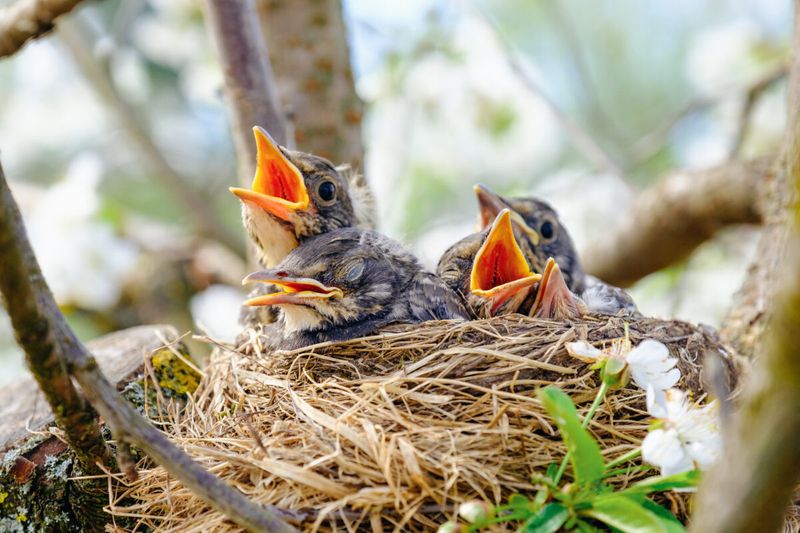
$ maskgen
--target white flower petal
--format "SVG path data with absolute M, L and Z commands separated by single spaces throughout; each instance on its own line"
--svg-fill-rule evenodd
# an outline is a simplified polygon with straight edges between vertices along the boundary
M 666 397 L 664 391 L 660 389 L 656 389 L 653 385 L 649 385 L 646 389 L 647 390 L 646 403 L 648 413 L 655 418 L 663 418 L 667 416 L 666 403 Z
M 604 352 L 585 341 L 569 342 L 566 345 L 567 350 L 570 355 L 586 362 L 594 362 L 605 357 Z
M 642 457 L 644 461 L 660 468 L 663 475 L 670 475 L 690 470 L 694 467 L 691 457 L 681 443 L 678 433 L 674 430 L 656 429 L 648 434 L 642 443 Z
M 665 345 L 657 341 L 650 339 L 646 339 L 628 353 L 627 359 L 630 364 L 641 362 L 650 362 L 664 360 L 669 358 L 669 351 Z

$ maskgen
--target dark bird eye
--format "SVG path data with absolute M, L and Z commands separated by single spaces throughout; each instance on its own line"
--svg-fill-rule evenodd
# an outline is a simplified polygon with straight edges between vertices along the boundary
M 550 240 L 554 237 L 555 233 L 555 227 L 551 221 L 544 221 L 541 225 L 539 231 L 540 234 L 544 240 Z
M 321 200 L 325 202 L 330 202 L 335 199 L 336 193 L 336 186 L 333 182 L 329 181 L 324 181 L 319 185 L 318 190 L 318 194 Z

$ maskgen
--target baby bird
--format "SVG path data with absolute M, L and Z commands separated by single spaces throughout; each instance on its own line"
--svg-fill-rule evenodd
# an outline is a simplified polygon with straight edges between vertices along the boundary
M 479 318 L 486 318 L 519 311 L 521 305 L 525 302 L 534 286 L 542 277 L 532 272 L 515 236 L 509 209 L 503 209 L 495 218 L 490 228 L 466 237 L 449 248 L 442 256 L 437 267 L 437 274 L 450 288 L 463 296 L 472 315 Z
M 525 256 L 534 272 L 541 272 L 544 277 L 549 258 L 553 259 L 558 270 L 557 277 L 561 277 L 569 291 L 581 298 L 590 313 L 613 314 L 621 313 L 631 315 L 638 314 L 638 309 L 630 296 L 624 290 L 605 283 L 597 278 L 585 274 L 577 254 L 573 241 L 552 207 L 543 201 L 533 198 L 504 198 L 482 185 L 476 185 L 474 189 L 479 203 L 479 221 L 485 228 L 502 209 L 511 209 L 515 232 L 525 244 L 521 244 Z
M 287 150 L 277 144 L 263 128 L 253 127 L 257 148 L 257 166 L 251 189 L 231 187 L 230 191 L 242 201 L 243 222 L 251 239 L 255 243 L 257 260 L 262 267 L 274 267 L 305 239 L 335 229 L 354 226 L 369 228 L 373 226 L 374 211 L 371 194 L 363 178 L 345 166 L 335 167 L 325 159 L 309 154 Z M 276 314 L 263 306 L 258 312 L 244 310 L 239 320 L 243 325 L 275 321 Z M 256 289 L 255 294 L 264 293 L 265 286 Z
M 242 201 L 244 224 L 259 253 L 258 258 L 261 265 L 267 267 L 275 266 L 304 239 L 336 229 L 354 226 L 371 228 L 373 224 L 373 208 L 370 194 L 364 181 L 346 167 L 334 167 L 328 160 L 309 154 L 287 150 L 277 144 L 264 129 L 257 126 L 253 128 L 257 146 L 257 166 L 251 189 L 231 187 L 230 191 Z
M 429 320 L 450 319 L 468 320 L 468 314 L 458 296 L 436 276 L 423 270 L 417 259 L 398 243 L 376 232 L 354 228 L 346 228 L 323 234 L 309 239 L 293 251 L 276 267 L 252 273 L 242 283 L 260 282 L 275 285 L 280 291 L 251 298 L 244 303 L 249 306 L 279 305 L 283 311 L 276 325 L 281 334 L 271 340 L 274 348 L 295 349 L 326 341 L 341 341 L 371 334 L 384 326 L 394 323 L 417 323 Z

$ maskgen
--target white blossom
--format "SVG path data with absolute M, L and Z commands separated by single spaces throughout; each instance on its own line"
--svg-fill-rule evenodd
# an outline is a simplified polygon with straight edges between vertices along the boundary
M 613 343 L 609 348 L 602 350 L 585 341 L 567 343 L 567 349 L 569 354 L 586 362 L 599 363 L 608 358 L 612 358 L 624 361 L 630 373 L 631 379 L 640 387 L 646 390 L 652 386 L 657 394 L 675 385 L 679 380 L 681 376 L 680 370 L 676 367 L 678 359 L 670 356 L 667 347 L 662 343 L 651 339 L 647 339 L 631 350 L 630 343 L 625 341 Z
M 722 445 L 718 425 L 716 400 L 701 407 L 694 406 L 689 403 L 686 393 L 676 389 L 670 389 L 665 392 L 663 400 L 659 400 L 654 387 L 649 387 L 647 393 L 647 407 L 650 414 L 659 420 L 659 427 L 649 432 L 642 444 L 642 454 L 643 460 L 660 468 L 662 475 L 671 475 L 695 469 L 703 470 L 709 467 L 720 454 Z

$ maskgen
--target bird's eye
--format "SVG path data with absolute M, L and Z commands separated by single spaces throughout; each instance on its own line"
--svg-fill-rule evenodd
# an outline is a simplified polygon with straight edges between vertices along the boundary
M 336 184 L 331 181 L 323 181 L 318 187 L 317 191 L 319 197 L 321 201 L 327 203 L 331 203 L 336 197 Z
M 554 223 L 550 220 L 546 220 L 542 222 L 539 228 L 539 232 L 541 236 L 544 241 L 552 241 L 555 237 L 556 229 Z

